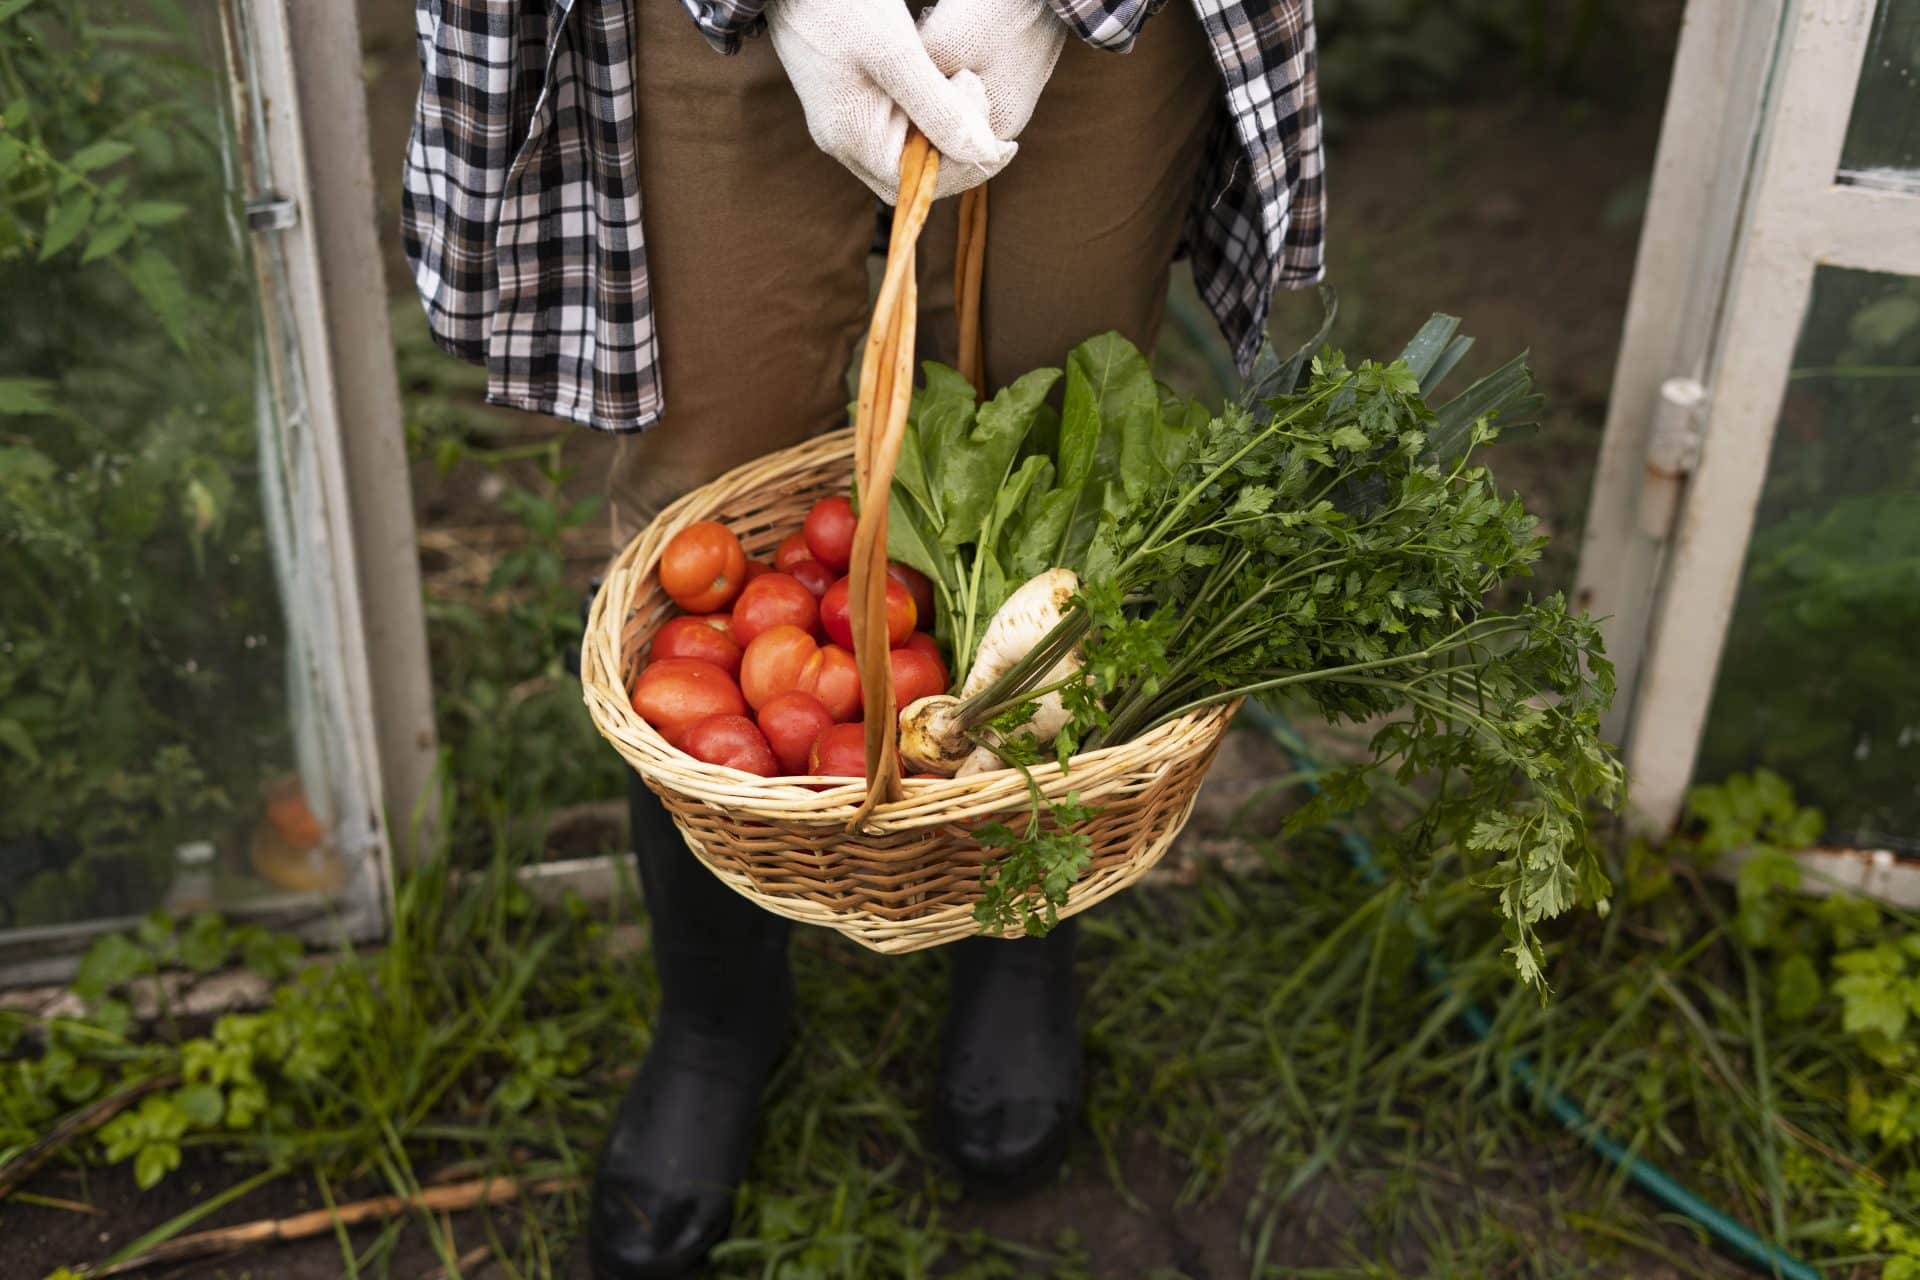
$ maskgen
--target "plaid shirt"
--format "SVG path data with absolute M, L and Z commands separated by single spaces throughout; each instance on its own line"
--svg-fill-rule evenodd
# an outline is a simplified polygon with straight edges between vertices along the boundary
M 451 354 L 488 367 L 488 401 L 554 415 L 607 431 L 633 431 L 655 423 L 664 409 L 658 345 L 645 262 L 635 149 L 627 0 L 417 0 L 417 32 L 424 74 L 403 176 L 403 238 L 434 337 Z M 1274 289 L 1311 284 L 1322 277 L 1324 186 L 1312 0 L 1192 0 L 1223 76 L 1226 106 L 1193 198 L 1185 241 L 1200 289 L 1245 371 L 1257 353 Z M 1162 0 L 1046 0 L 1081 40 L 1124 53 Z M 726 53 L 760 26 L 765 0 L 682 0 L 709 41 Z

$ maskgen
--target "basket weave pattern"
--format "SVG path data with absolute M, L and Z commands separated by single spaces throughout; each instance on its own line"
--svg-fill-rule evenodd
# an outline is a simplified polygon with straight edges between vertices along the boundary
M 886 489 L 902 432 L 913 342 L 912 242 L 929 201 L 937 157 L 910 146 L 888 275 L 906 284 L 883 292 L 867 354 L 859 428 L 833 433 L 748 463 L 668 506 L 614 559 L 589 616 L 582 654 L 584 696 L 596 726 L 664 803 L 698 857 L 727 884 L 767 909 L 804 923 L 828 926 L 882 953 L 908 952 L 976 934 L 973 913 L 994 855 L 982 849 L 972 833 L 993 822 L 1023 830 L 1033 808 L 1027 779 L 1011 768 L 959 779 L 899 779 L 884 644 L 859 645 L 858 637 L 884 633 L 883 612 L 862 606 L 862 582 L 884 586 Z M 658 583 L 657 568 L 664 546 L 683 527 L 701 520 L 719 520 L 740 536 L 750 558 L 767 558 L 820 497 L 846 493 L 854 481 L 877 501 L 862 501 L 852 608 L 868 721 L 868 778 L 824 785 L 769 779 L 702 762 L 673 748 L 632 710 L 628 691 L 653 633 L 676 611 Z M 1052 763 L 1031 769 L 1033 782 L 1050 803 L 1076 796 L 1095 813 L 1080 828 L 1092 845 L 1091 861 L 1059 913 L 1073 915 L 1131 884 L 1161 859 L 1184 824 L 1234 708 L 1225 705 L 1170 721 L 1129 742 L 1076 756 L 1069 772 Z M 975 295 L 983 204 L 973 225 Z M 908 200 L 907 179 L 918 181 L 920 199 Z

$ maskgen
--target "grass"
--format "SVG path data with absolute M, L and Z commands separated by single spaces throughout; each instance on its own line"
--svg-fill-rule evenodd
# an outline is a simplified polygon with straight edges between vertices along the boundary
M 936 1057 L 945 967 L 937 954 L 882 959 L 815 932 L 795 945 L 803 1025 L 776 1078 L 734 1237 L 715 1255 L 717 1277 L 1121 1276 L 1100 1235 L 1122 1221 L 1210 1224 L 1254 1277 L 1727 1275 L 1738 1269 L 1591 1158 L 1511 1084 L 1502 1055 L 1519 1052 L 1625 1140 L 1776 1241 L 1862 1276 L 1881 1253 L 1848 1242 L 1875 1186 L 1910 1186 L 1913 1153 L 1881 1150 L 1847 1123 L 1847 1077 L 1861 1071 L 1832 1010 L 1798 1023 L 1776 1016 L 1761 957 L 1734 936 L 1735 896 L 1681 868 L 1658 897 L 1566 931 L 1554 946 L 1556 996 L 1546 1004 L 1515 986 L 1474 891 L 1359 881 L 1327 841 L 1309 840 L 1287 855 L 1265 844 L 1255 873 L 1203 872 L 1191 889 L 1134 893 L 1087 918 L 1082 966 L 1091 1075 L 1087 1131 L 1070 1185 L 1101 1209 L 1043 1228 L 980 1216 L 925 1151 L 922 1104 Z M 234 1171 L 313 1180 L 327 1198 L 415 1189 L 445 1171 L 509 1170 L 524 1179 L 584 1174 L 611 1108 L 644 1048 L 655 998 L 644 950 L 618 946 L 621 911 L 540 910 L 511 877 L 518 854 L 503 840 L 481 878 L 457 887 L 440 859 L 405 883 L 393 942 L 290 982 L 268 1014 L 340 1052 L 308 1081 L 265 1054 L 253 1064 L 272 1104 L 259 1124 L 191 1131 L 183 1141 L 237 1162 Z M 581 1228 L 580 1192 L 498 1210 L 486 1227 L 507 1275 L 557 1276 Z M 457 1250 L 430 1215 L 395 1229 L 341 1238 L 348 1275 L 384 1275 L 405 1238 L 422 1239 L 456 1275 Z M 175 1071 L 215 1027 L 129 1034 L 84 1057 L 144 1072 Z M 1450 988 L 1423 982 L 1407 911 L 1429 922 L 1453 964 Z M 1456 1017 L 1469 997 L 1492 1008 L 1493 1035 L 1484 1043 L 1458 1033 Z M 1913 1198 L 1883 1195 L 1885 1211 L 1913 1226 Z M 75 1042 L 71 1026 L 48 1028 L 57 1045 Z

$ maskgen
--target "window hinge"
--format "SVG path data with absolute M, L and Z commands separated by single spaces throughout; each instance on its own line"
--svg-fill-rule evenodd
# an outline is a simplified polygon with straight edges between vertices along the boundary
M 248 229 L 252 231 L 278 231 L 290 229 L 296 225 L 298 214 L 297 204 L 293 199 L 274 193 L 270 193 L 248 201 L 245 206 L 245 218 Z
M 1654 412 L 1647 452 L 1638 522 L 1644 534 L 1663 541 L 1672 531 L 1685 481 L 1697 464 L 1701 450 L 1709 392 L 1703 383 L 1693 377 L 1675 377 L 1663 381 Z

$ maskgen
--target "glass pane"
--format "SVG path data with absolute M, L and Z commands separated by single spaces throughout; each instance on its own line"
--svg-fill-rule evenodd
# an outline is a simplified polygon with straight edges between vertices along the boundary
M 1700 776 L 1709 779 L 1761 765 L 1773 768 L 1828 814 L 1830 841 L 1920 850 L 1920 550 L 1920 280 L 1821 267 L 1802 333 L 1703 743 Z
M 342 856 L 328 836 L 329 789 L 305 627 L 290 637 L 278 584 L 302 581 L 283 509 L 289 496 L 284 408 L 297 374 L 261 337 L 259 274 L 236 187 L 243 171 L 229 99 L 217 0 L 130 8 L 117 0 L 64 0 L 0 22 L 0 454 L 0 932 L 139 913 L 159 904 L 182 911 L 333 888 L 343 879 Z
M 1851 175 L 1873 181 L 1906 184 L 1920 182 L 1920 0 L 1880 0 L 1842 154 L 1842 168 Z

